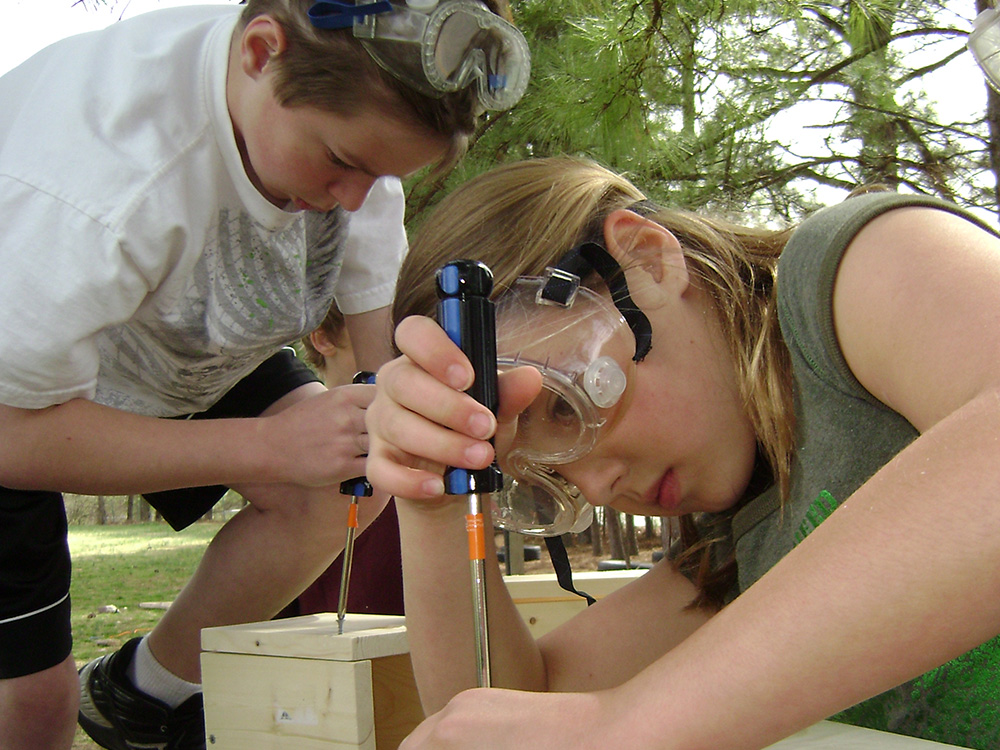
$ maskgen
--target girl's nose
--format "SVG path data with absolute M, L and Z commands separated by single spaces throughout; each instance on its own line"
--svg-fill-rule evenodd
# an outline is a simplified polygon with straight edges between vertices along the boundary
M 557 467 L 563 477 L 578 488 L 590 504 L 597 506 L 607 505 L 611 502 L 614 496 L 612 488 L 620 472 L 614 461 L 597 459 L 591 455 L 580 461 Z

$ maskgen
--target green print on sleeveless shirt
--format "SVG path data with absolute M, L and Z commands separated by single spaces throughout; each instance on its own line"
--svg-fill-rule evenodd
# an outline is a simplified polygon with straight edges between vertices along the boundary
M 873 729 L 920 737 L 929 740 L 982 750 L 996 750 L 995 728 L 1000 724 L 1000 637 L 997 637 L 951 661 L 917 678 L 856 705 L 831 717 L 835 721 Z M 839 503 L 829 492 L 823 491 L 812 503 L 794 536 L 796 546 L 836 509 Z

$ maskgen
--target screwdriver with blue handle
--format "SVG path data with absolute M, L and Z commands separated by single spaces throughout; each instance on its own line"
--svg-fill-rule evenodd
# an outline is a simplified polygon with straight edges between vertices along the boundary
M 370 497 L 373 493 L 373 488 L 364 475 L 342 482 L 340 486 L 340 494 L 351 496 L 348 518 L 346 542 L 342 558 L 342 566 L 337 615 L 338 633 L 342 635 L 347 606 L 348 591 L 352 564 L 355 537 L 358 524 L 358 497 Z M 375 373 L 367 371 L 361 371 L 354 376 L 353 383 L 375 384 Z
M 474 370 L 474 381 L 467 393 L 496 414 L 499 400 L 497 378 L 495 308 L 489 297 L 493 286 L 493 276 L 488 267 L 477 261 L 459 260 L 447 264 L 439 269 L 436 276 L 438 302 L 438 321 L 449 337 L 467 356 Z M 485 527 L 482 496 L 502 490 L 502 474 L 495 461 L 491 466 L 478 470 L 450 467 L 444 472 L 445 494 L 469 496 L 466 520 L 472 585 L 478 686 L 490 687 L 489 637 L 487 619 L 485 572 Z

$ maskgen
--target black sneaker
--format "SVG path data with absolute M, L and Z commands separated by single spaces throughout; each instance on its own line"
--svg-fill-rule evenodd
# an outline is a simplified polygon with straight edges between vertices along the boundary
M 79 724 L 98 745 L 109 750 L 206 750 L 202 696 L 199 692 L 174 709 L 135 688 L 127 676 L 126 670 L 141 639 L 134 638 L 122 646 L 120 650 L 91 661 L 79 670 L 81 697 Z

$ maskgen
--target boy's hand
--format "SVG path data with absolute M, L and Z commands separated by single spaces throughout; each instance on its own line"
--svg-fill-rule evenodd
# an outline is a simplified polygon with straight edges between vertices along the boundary
M 467 358 L 434 320 L 415 315 L 402 321 L 396 331 L 396 343 L 403 355 L 382 367 L 378 373 L 375 398 L 366 414 L 370 445 L 366 474 L 374 487 L 399 497 L 418 500 L 435 498 L 444 494 L 442 476 L 445 466 L 479 469 L 489 466 L 495 451 L 489 442 L 500 424 L 499 443 L 503 445 L 503 429 L 536 397 L 541 385 L 541 375 L 532 368 L 522 368 L 503 375 L 499 381 L 499 411 L 496 420 L 487 407 L 463 392 L 473 383 L 473 369 Z
M 261 420 L 272 450 L 280 453 L 282 460 L 284 481 L 309 486 L 335 484 L 365 474 L 365 455 L 368 451 L 369 444 L 364 415 L 375 394 L 374 385 L 352 384 L 332 388 L 313 395 Z

